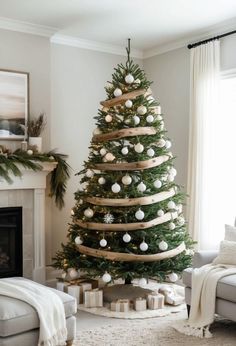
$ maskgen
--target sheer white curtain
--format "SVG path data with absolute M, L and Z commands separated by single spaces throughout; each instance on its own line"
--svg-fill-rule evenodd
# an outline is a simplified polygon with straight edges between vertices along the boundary
M 218 198 L 217 187 L 215 179 L 215 172 L 221 163 L 219 157 L 217 162 L 217 156 L 216 143 L 218 142 L 215 137 L 215 127 L 218 120 L 217 116 L 219 95 L 218 96 L 219 84 L 220 60 L 220 42 L 216 40 L 192 49 L 191 50 L 191 63 L 190 118 L 189 148 L 188 169 L 188 177 L 187 192 L 189 196 L 187 207 L 187 217 L 189 224 L 189 231 L 194 240 L 198 242 L 197 249 L 212 249 L 217 248 L 221 237 L 217 223 L 217 215 L 221 202 Z

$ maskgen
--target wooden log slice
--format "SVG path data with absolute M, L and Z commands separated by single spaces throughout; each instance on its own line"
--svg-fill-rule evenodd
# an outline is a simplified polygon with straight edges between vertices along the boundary
M 155 254 L 145 255 L 140 255 L 125 253 L 113 252 L 109 251 L 90 248 L 82 245 L 78 245 L 77 247 L 79 252 L 86 255 L 99 258 L 102 258 L 114 261 L 123 262 L 151 262 L 163 260 L 169 258 L 175 257 L 186 249 L 185 243 L 183 241 L 179 246 L 174 249 L 159 253 Z
M 82 220 L 78 219 L 78 220 L 74 222 L 82 228 L 97 231 L 113 232 L 118 231 L 124 232 L 129 231 L 136 231 L 150 228 L 177 218 L 178 217 L 178 213 L 176 212 L 172 213 L 168 212 L 163 215 L 164 216 L 158 217 L 156 218 L 147 222 L 139 222 L 123 224 L 108 224 L 104 223 L 86 222 Z
M 142 95 L 144 95 L 146 91 L 145 89 L 140 89 L 127 93 L 120 95 L 122 96 L 115 97 L 115 98 L 103 101 L 100 102 L 101 105 L 108 108 L 114 106 L 118 104 L 122 104 L 123 103 L 127 100 L 130 99 L 130 100 L 134 99 L 139 96 Z
M 153 204 L 167 199 L 175 195 L 175 191 L 173 188 L 168 191 L 165 191 L 149 196 L 134 198 L 108 199 L 110 198 L 89 197 L 85 198 L 85 202 L 86 201 L 92 204 L 102 206 L 117 206 L 115 207 L 124 206 L 147 205 Z
M 111 132 L 103 134 L 94 135 L 92 139 L 93 142 L 96 143 L 101 142 L 128 137 L 144 135 L 155 135 L 157 132 L 155 128 L 153 127 L 139 127 L 135 128 L 130 128 L 118 130 Z
M 168 160 L 169 160 L 170 157 L 166 155 L 163 155 L 158 157 L 143 161 L 124 163 L 117 163 L 111 164 L 113 163 L 107 163 L 91 164 L 90 168 L 105 171 L 133 171 L 147 169 L 159 166 L 160 165 L 164 162 Z

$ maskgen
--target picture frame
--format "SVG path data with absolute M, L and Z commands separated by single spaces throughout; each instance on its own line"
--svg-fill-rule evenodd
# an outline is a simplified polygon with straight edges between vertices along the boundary
M 0 69 L 0 140 L 27 140 L 27 123 L 29 115 L 29 72 L 16 71 L 12 70 Z

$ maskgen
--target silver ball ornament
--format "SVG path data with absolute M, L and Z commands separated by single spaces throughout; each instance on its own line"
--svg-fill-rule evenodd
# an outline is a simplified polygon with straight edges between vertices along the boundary
M 121 152 L 123 155 L 127 155 L 129 153 L 129 149 L 127 147 L 123 147 L 121 150 Z
M 168 226 L 170 230 L 174 230 L 176 228 L 175 223 L 171 222 L 170 222 Z
M 132 84 L 134 81 L 134 77 L 130 74 L 129 74 L 125 76 L 125 82 L 128 84 Z
M 165 145 L 166 149 L 167 149 L 171 148 L 172 144 L 171 141 L 167 140 L 166 141 Z
M 137 212 L 136 210 L 135 216 L 137 220 L 143 220 L 143 219 L 145 215 L 144 213 L 140 208 Z
M 80 236 L 78 236 L 75 238 L 75 242 L 77 245 L 81 245 L 83 242 L 83 241 Z
M 146 185 L 142 182 L 140 182 L 137 187 L 137 189 L 139 192 L 143 192 L 146 191 Z
M 135 152 L 140 153 L 142 153 L 144 149 L 144 147 L 141 143 L 137 143 L 134 147 Z
M 108 113 L 105 117 L 105 121 L 108 123 L 112 122 L 113 119 L 111 115 L 109 114 Z
M 106 239 L 102 238 L 104 239 L 101 239 L 99 243 L 101 247 L 106 247 L 107 246 L 107 242 Z
M 92 170 L 88 169 L 85 174 L 87 176 L 85 177 L 92 178 L 94 176 L 94 172 Z
M 178 275 L 176 273 L 172 272 L 172 273 L 168 275 L 169 280 L 172 282 L 176 282 L 178 279 Z
M 161 217 L 164 216 L 165 212 L 164 214 L 164 211 L 161 209 L 157 211 L 157 216 Z
M 111 275 L 109 273 L 105 272 L 106 273 L 102 276 L 102 280 L 106 283 L 109 283 L 111 280 Z
M 161 188 L 162 186 L 162 182 L 158 179 L 154 181 L 154 187 L 157 188 Z
M 167 205 L 168 209 L 175 209 L 176 207 L 176 205 L 174 201 L 169 201 Z
M 104 177 L 100 177 L 98 180 L 98 182 L 100 185 L 104 185 L 106 182 L 105 178 Z
M 147 155 L 150 157 L 153 157 L 155 155 L 155 151 L 151 148 L 150 147 L 147 151 Z
M 125 185 L 130 185 L 132 182 L 132 178 L 128 175 L 126 175 L 122 177 L 122 183 Z
M 155 120 L 154 119 L 153 115 L 149 115 L 146 117 L 146 121 L 149 123 L 151 123 Z
M 160 147 L 161 148 L 165 146 L 166 142 L 165 140 L 161 138 L 158 142 L 158 147 Z
M 117 183 L 116 183 L 112 185 L 111 189 L 113 193 L 119 193 L 121 189 L 120 185 Z
M 138 114 L 143 115 L 147 113 L 147 107 L 142 105 L 138 107 L 137 110 Z
M 130 100 L 127 100 L 125 103 L 126 108 L 132 108 L 133 104 L 134 103 Z
M 161 251 L 166 251 L 168 248 L 168 243 L 162 240 L 159 244 L 158 246 Z
M 118 88 L 116 88 L 113 93 L 115 97 L 117 97 L 122 95 L 122 90 Z
M 88 218 L 92 218 L 94 214 L 93 210 L 90 208 L 88 208 L 84 210 L 84 216 Z
M 148 250 L 148 244 L 144 241 L 140 244 L 139 248 L 140 246 L 140 250 L 144 252 Z
M 136 115 L 134 115 L 133 118 L 134 124 L 137 125 L 140 123 L 140 118 Z
M 68 272 L 71 279 L 74 279 L 78 277 L 78 271 L 76 269 L 72 268 L 71 270 L 70 268 Z
M 131 236 L 127 233 L 125 233 L 123 237 L 123 241 L 126 243 L 129 243 L 131 239 Z

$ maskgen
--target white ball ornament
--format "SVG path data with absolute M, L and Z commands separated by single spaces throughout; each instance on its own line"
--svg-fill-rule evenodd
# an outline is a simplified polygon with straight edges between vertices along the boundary
M 140 153 L 142 153 L 144 149 L 144 147 L 141 143 L 137 143 L 134 147 L 135 152 Z
M 111 189 L 113 193 L 119 193 L 121 189 L 120 185 L 117 183 L 116 183 L 112 185 Z
M 75 214 L 73 209 L 71 209 L 71 216 L 74 216 Z
M 125 103 L 126 108 L 132 108 L 133 104 L 134 103 L 130 100 L 127 100 Z
M 74 279 L 78 277 L 78 271 L 75 269 L 73 268 L 68 271 L 68 272 L 71 279 Z
M 83 241 L 80 236 L 77 236 L 75 239 L 75 240 L 76 245 L 80 245 L 84 242 Z
M 107 152 L 105 148 L 101 148 L 100 151 L 101 156 L 104 156 Z
M 133 118 L 134 124 L 137 125 L 140 123 L 140 118 L 136 115 L 134 115 Z
M 147 107 L 142 105 L 138 107 L 137 110 L 138 114 L 143 115 L 147 113 Z
M 93 210 L 91 208 L 87 208 L 84 212 L 84 216 L 88 218 L 92 218 L 94 214 Z
M 122 183 L 125 185 L 130 185 L 132 182 L 132 178 L 128 175 L 126 175 L 122 177 Z
M 145 215 L 144 213 L 140 208 L 135 214 L 136 219 L 139 220 L 143 220 L 143 219 Z
M 126 243 L 129 243 L 131 239 L 131 236 L 127 233 L 125 233 L 123 237 L 123 241 Z
M 148 244 L 144 241 L 139 245 L 141 246 L 139 246 L 141 251 L 145 251 L 144 252 L 148 250 Z
M 164 211 L 161 209 L 157 211 L 157 216 L 162 217 L 164 215 Z
M 106 283 L 110 282 L 111 280 L 111 275 L 109 273 L 105 272 L 106 273 L 102 276 L 102 280 Z
M 172 144 L 171 141 L 167 140 L 166 141 L 165 145 L 166 149 L 167 149 L 171 148 Z
M 115 157 L 112 153 L 107 153 L 105 156 L 105 158 L 106 160 L 111 162 L 112 161 L 116 158 Z
M 29 155 L 33 155 L 33 150 L 29 149 L 28 151 L 27 149 L 27 154 Z
M 116 88 L 113 93 L 115 97 L 117 97 L 122 95 L 122 90 L 118 88 Z
M 100 185 L 104 185 L 106 182 L 105 178 L 104 177 L 100 177 L 98 180 L 98 182 Z
M 161 241 L 158 246 L 161 251 L 166 251 L 168 248 L 168 243 L 164 241 Z
M 132 84 L 134 81 L 134 77 L 130 74 L 129 74 L 125 76 L 125 82 L 128 84 Z
M 169 201 L 167 205 L 168 209 L 175 209 L 176 207 L 176 205 L 174 201 Z
M 140 182 L 137 187 L 137 190 L 140 192 L 145 192 L 146 190 L 146 185 L 142 182 Z
M 102 133 L 102 131 L 98 128 L 97 128 L 93 131 L 93 135 L 98 135 Z
M 183 226 L 185 224 L 185 220 L 184 217 L 180 217 L 182 216 L 178 217 L 177 221 L 178 223 L 178 225 Z
M 159 122 L 160 121 L 164 118 L 159 114 L 156 116 L 156 118 Z
M 145 278 L 141 278 L 139 281 L 139 285 L 141 286 L 145 286 L 147 284 L 147 280 Z
M 107 243 L 106 238 L 105 240 L 104 238 L 100 240 L 100 246 L 102 247 L 106 247 Z
M 121 152 L 123 155 L 127 155 L 129 152 L 128 148 L 127 147 L 123 147 L 121 150 Z
M 178 175 L 177 174 L 177 170 L 173 167 L 172 166 L 169 170 L 169 174 L 173 175 L 174 176 Z
M 140 79 L 137 79 L 133 82 L 136 84 L 140 84 L 141 83 Z
M 149 123 L 151 123 L 155 120 L 154 119 L 153 115 L 149 115 L 146 117 L 146 121 Z
M 154 181 L 154 187 L 157 188 L 161 188 L 162 184 L 162 182 L 158 179 Z
M 176 226 L 175 227 L 175 223 L 171 222 L 170 222 L 168 226 L 170 230 L 174 230 Z
M 163 147 L 165 146 L 166 142 L 164 139 L 160 139 L 158 142 L 158 147 L 162 148 Z
M 169 174 L 167 179 L 169 182 L 173 182 L 175 178 L 174 176 L 170 174 L 170 176 Z
M 90 170 L 87 170 L 85 175 L 87 176 L 85 177 L 92 178 L 94 176 L 94 172 L 93 171 L 89 169 Z
M 176 282 L 178 279 L 178 275 L 176 273 L 172 272 L 172 273 L 168 275 L 169 280 L 172 282 Z
M 109 114 L 108 113 L 105 117 L 105 121 L 108 123 L 112 122 L 113 119 L 111 115 Z
M 153 157 L 155 155 L 155 151 L 151 148 L 150 147 L 147 151 L 147 155 L 150 157 Z

